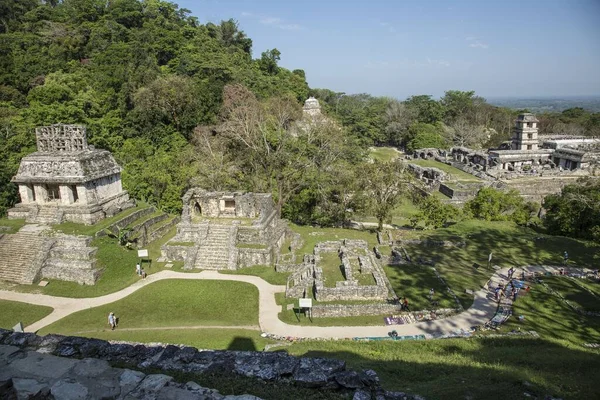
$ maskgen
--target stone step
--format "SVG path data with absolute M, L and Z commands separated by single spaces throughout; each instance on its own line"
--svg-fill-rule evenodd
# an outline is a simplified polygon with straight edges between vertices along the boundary
M 0 280 L 8 281 L 25 284 L 31 284 L 38 271 L 33 271 L 32 269 L 41 267 L 34 265 L 40 250 L 44 248 L 47 238 L 33 234 L 17 233 L 3 236 L 0 240 Z
M 76 248 L 70 247 L 72 248 L 58 247 L 56 246 L 51 249 L 50 254 L 50 258 L 59 258 L 73 260 L 88 260 L 94 258 L 98 248 L 86 247 Z
M 44 264 L 44 268 L 52 268 L 75 269 L 94 269 L 96 265 L 96 260 L 81 260 L 58 258 L 48 258 Z

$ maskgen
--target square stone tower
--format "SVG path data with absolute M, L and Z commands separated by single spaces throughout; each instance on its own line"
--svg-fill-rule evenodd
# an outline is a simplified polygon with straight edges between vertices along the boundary
M 538 121 L 534 114 L 529 113 L 525 113 L 519 115 L 515 121 L 515 126 L 513 130 L 512 145 L 512 150 L 538 150 L 538 129 L 537 125 Z
M 119 211 L 129 199 L 127 192 L 122 189 L 121 180 L 121 168 L 114 159 L 111 153 L 105 150 L 97 150 L 87 144 L 86 130 L 84 126 L 58 124 L 36 128 L 37 151 L 22 158 L 17 175 L 11 180 L 18 185 L 21 202 L 8 211 L 8 218 L 26 218 L 27 222 L 57 224 L 65 220 L 87 224 L 93 224 L 102 219 Z

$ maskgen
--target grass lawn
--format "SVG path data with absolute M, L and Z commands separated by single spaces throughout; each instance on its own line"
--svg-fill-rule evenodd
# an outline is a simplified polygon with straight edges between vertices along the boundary
M 547 394 L 567 399 L 599 398 L 600 390 L 597 384 L 598 361 L 600 353 L 596 350 L 569 347 L 540 339 L 511 337 L 503 338 L 450 339 L 425 341 L 371 342 L 336 341 L 316 341 L 300 342 L 284 349 L 291 354 L 300 356 L 327 357 L 345 360 L 350 368 L 359 369 L 371 368 L 377 372 L 385 389 L 417 393 L 429 399 L 490 399 L 494 398 L 511 399 L 527 398 L 522 393 L 535 393 L 533 397 L 542 398 Z
M 554 276 L 552 277 L 544 277 L 543 280 L 546 284 L 554 290 L 560 293 L 570 302 L 575 306 L 587 311 L 600 311 L 600 296 L 591 293 L 583 289 L 578 283 L 581 281 L 586 282 L 582 279 L 574 280 L 575 278 L 562 277 L 558 276 Z M 600 284 L 588 281 L 586 287 L 588 287 L 595 293 L 600 288 Z
M 234 328 L 232 329 L 214 329 L 210 328 L 194 329 L 139 330 L 133 331 L 123 331 L 118 328 L 114 331 L 107 330 L 91 334 L 95 338 L 106 340 L 115 340 L 146 343 L 158 343 L 181 344 L 196 347 L 200 349 L 227 350 L 256 351 L 262 351 L 266 344 L 274 343 L 274 341 L 260 337 L 260 331 Z
M 369 157 L 375 160 L 383 162 L 388 162 L 393 160 L 399 157 L 401 153 L 395 148 L 391 147 L 370 147 L 369 150 Z
M 54 310 L 50 307 L 35 305 L 19 302 L 3 300 L 0 300 L 0 328 L 8 329 L 12 329 L 18 322 L 22 322 L 23 326 L 25 327 L 41 319 L 51 313 Z
M 392 224 L 400 227 L 405 226 L 410 226 L 410 218 L 419 213 L 419 208 L 408 199 L 404 199 L 392 212 Z M 367 215 L 353 215 L 353 220 L 361 222 L 370 222 L 377 223 L 377 218 Z
M 26 224 L 26 220 L 24 219 L 14 219 L 0 218 L 0 227 L 7 227 L 10 229 L 6 230 L 0 229 L 0 234 L 5 233 L 15 233 L 22 227 Z
M 322 269 L 323 273 L 323 283 L 325 287 L 329 287 L 333 288 L 336 287 L 336 282 L 342 281 L 346 280 L 342 272 L 342 263 L 337 253 L 331 252 L 321 252 L 320 255 L 320 262 L 316 265 Z
M 258 326 L 258 289 L 252 285 L 240 282 L 216 281 L 192 281 L 175 279 L 156 282 L 139 290 L 127 297 L 116 302 L 72 314 L 41 330 L 41 334 L 53 333 L 72 334 L 95 337 L 96 333 L 108 331 L 107 316 L 112 311 L 119 319 L 119 328 L 189 327 L 196 326 Z
M 514 316 L 501 328 L 500 334 L 519 329 L 523 331 L 535 330 L 541 338 L 526 336 L 506 336 L 502 337 L 482 336 L 462 339 L 386 342 L 322 341 L 298 342 L 284 349 L 289 353 L 300 356 L 327 357 L 345 360 L 350 368 L 360 369 L 371 368 L 377 372 L 385 389 L 417 393 L 429 399 L 482 399 L 493 398 L 514 399 L 531 397 L 543 398 L 547 395 L 568 399 L 600 398 L 600 389 L 597 384 L 597 374 L 600 357 L 600 350 L 583 347 L 583 343 L 600 343 L 600 318 L 579 316 L 557 297 L 550 294 L 539 284 L 533 286 L 529 294 L 518 298 L 514 306 L 514 315 L 525 315 L 525 320 L 520 322 Z
M 374 231 L 364 231 L 351 229 L 333 228 L 320 228 L 308 226 L 301 226 L 289 223 L 290 227 L 294 232 L 299 233 L 304 241 L 304 245 L 296 251 L 296 254 L 301 257 L 305 254 L 312 254 L 314 247 L 318 242 L 334 240 L 351 239 L 360 239 L 368 241 L 367 242 L 370 249 L 377 244 L 377 238 Z
M 583 241 L 557 236 L 546 236 L 529 229 L 507 222 L 491 222 L 470 220 L 460 222 L 447 228 L 430 231 L 422 231 L 421 239 L 466 241 L 466 247 L 439 247 L 420 245 L 409 245 L 405 246 L 412 260 L 421 258 L 434 261 L 436 268 L 456 294 L 465 308 L 472 304 L 472 296 L 465 293 L 465 289 L 477 290 L 489 279 L 492 272 L 487 266 L 489 253 L 493 253 L 492 263 L 502 267 L 528 265 L 561 265 L 563 250 L 568 250 L 571 262 L 576 266 L 592 268 L 599 262 L 593 258 L 598 246 Z M 474 268 L 473 264 L 479 264 L 480 268 Z
M 510 318 L 503 327 L 503 331 L 518 329 L 525 331 L 534 330 L 545 340 L 553 341 L 560 345 L 571 346 L 579 348 L 585 343 L 600 343 L 600 317 L 583 316 L 573 310 L 558 297 L 548 291 L 540 284 L 533 284 L 529 294 L 519 297 L 512 310 L 515 316 L 524 315 L 524 320 L 520 321 L 516 318 Z M 562 277 L 552 278 L 544 277 L 544 282 L 556 290 L 562 282 L 568 280 Z M 583 297 L 586 292 L 582 289 L 569 287 L 570 295 L 575 298 Z
M 224 274 L 243 275 L 248 275 L 260 277 L 269 283 L 275 285 L 286 285 L 289 273 L 281 273 L 275 271 L 274 267 L 270 266 L 253 266 L 235 270 L 224 270 L 219 272 Z
M 429 289 L 433 288 L 435 292 L 434 299 L 439 302 L 439 308 L 456 308 L 456 303 L 453 298 L 448 292 L 446 287 L 443 286 L 430 267 L 417 265 L 385 265 L 384 269 L 389 280 L 396 293 L 402 299 L 405 295 L 409 303 L 410 310 L 422 310 L 430 308 L 430 303 L 428 299 Z
M 463 182 L 481 182 L 481 179 L 474 176 L 461 170 L 446 164 L 434 160 L 417 159 L 413 160 L 409 160 L 406 162 L 419 165 L 423 167 L 432 167 L 437 168 L 451 175 L 453 179 Z
M 137 211 L 150 207 L 148 204 L 138 201 L 136 206 L 128 209 L 112 217 L 104 219 L 93 225 L 87 225 L 71 222 L 64 222 L 60 224 L 51 226 L 56 231 L 60 231 L 66 234 L 91 235 L 92 236 L 97 232 L 106 228 L 110 225 L 124 218 Z

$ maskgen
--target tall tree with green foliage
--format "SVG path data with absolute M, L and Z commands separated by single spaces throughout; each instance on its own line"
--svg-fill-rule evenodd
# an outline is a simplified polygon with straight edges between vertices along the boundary
M 546 211 L 544 219 L 544 224 L 551 233 L 560 235 L 593 240 L 600 242 L 600 180 L 589 178 L 580 180 L 577 184 L 568 185 L 563 188 L 560 194 L 549 195 L 544 199 L 543 206 Z
M 392 211 L 403 199 L 410 198 L 414 185 L 414 180 L 411 174 L 408 172 L 404 163 L 396 161 L 383 163 L 376 160 L 372 163 L 366 164 L 362 169 L 362 175 L 361 186 L 363 190 L 364 197 L 367 202 L 367 208 L 377 220 L 378 224 L 378 230 L 381 231 L 384 223 L 390 223 L 392 218 Z
M 490 221 L 512 221 L 518 224 L 523 225 L 527 224 L 533 218 L 538 207 L 535 203 L 525 201 L 516 190 L 512 189 L 506 192 L 500 191 L 490 187 L 486 187 L 479 190 L 476 197 L 468 201 L 464 207 L 464 211 L 469 212 L 474 218 Z

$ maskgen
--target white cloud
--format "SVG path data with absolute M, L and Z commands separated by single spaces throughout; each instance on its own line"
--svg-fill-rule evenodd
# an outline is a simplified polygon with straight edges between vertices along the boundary
M 391 33 L 395 33 L 396 31 L 396 29 L 390 23 L 384 22 L 380 22 L 380 24 L 379 25 L 385 28 Z
M 281 18 L 263 15 L 254 14 L 250 12 L 242 12 L 240 16 L 246 17 L 257 20 L 260 24 L 273 27 L 284 30 L 299 30 L 303 27 L 297 24 L 287 23 L 283 20 Z
M 427 60 L 429 65 L 438 66 L 449 67 L 450 65 L 450 63 L 449 62 L 445 60 L 441 60 L 431 59 L 428 58 Z
M 480 41 L 476 41 L 470 44 L 469 43 L 469 47 L 476 48 L 481 48 L 486 49 L 490 46 L 487 44 L 483 43 Z
M 485 49 L 489 48 L 489 45 L 486 43 L 477 38 L 469 36 L 464 39 L 469 42 L 469 47 L 474 48 L 480 48 Z

